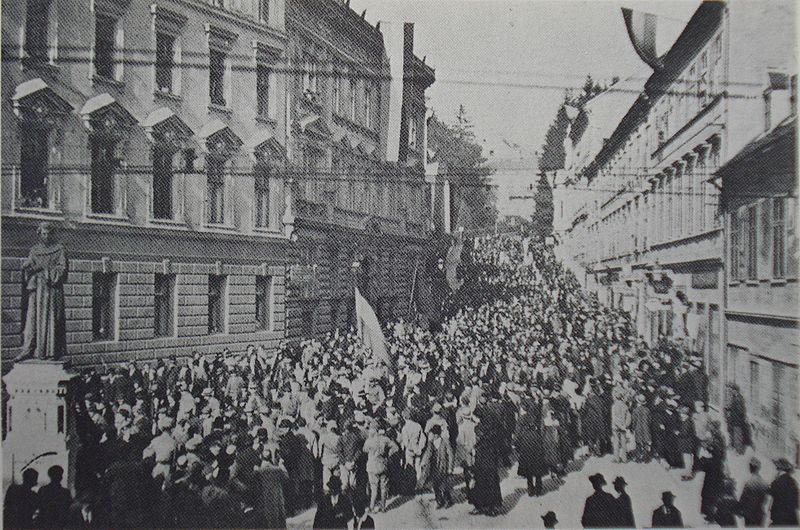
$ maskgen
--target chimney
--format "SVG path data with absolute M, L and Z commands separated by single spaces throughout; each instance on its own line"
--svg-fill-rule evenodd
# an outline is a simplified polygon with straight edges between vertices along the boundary
M 793 102 L 791 80 L 790 76 L 785 70 L 774 68 L 767 68 L 767 86 L 763 93 L 764 101 L 764 120 L 765 131 L 768 131 L 792 114 Z

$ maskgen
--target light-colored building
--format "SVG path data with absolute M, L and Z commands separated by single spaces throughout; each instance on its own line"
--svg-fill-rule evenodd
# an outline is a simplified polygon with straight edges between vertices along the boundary
M 725 382 L 736 384 L 746 404 L 753 438 L 757 446 L 773 458 L 786 457 L 798 464 L 800 454 L 798 384 L 798 353 L 800 346 L 798 331 L 798 256 L 796 150 L 797 134 L 796 100 L 792 90 L 797 78 L 775 72 L 770 74 L 766 94 L 770 109 L 765 114 L 765 131 L 749 143 L 716 173 L 722 188 L 722 206 L 726 228 L 725 299 L 724 305 L 726 337 Z
M 282 67 L 286 46 L 283 0 L 97 0 L 93 2 L 23 0 L 3 2 L 2 210 L 3 358 L 18 355 L 22 339 L 21 309 L 23 293 L 20 265 L 36 238 L 36 226 L 43 220 L 52 221 L 71 261 L 65 287 L 68 355 L 76 365 L 218 350 L 222 343 L 237 351 L 253 341 L 274 347 L 285 334 L 285 271 L 296 251 L 290 240 L 291 226 L 284 226 L 284 189 L 281 171 L 286 159 L 285 77 Z
M 588 288 L 597 292 L 603 302 L 626 309 L 634 316 L 639 334 L 652 343 L 663 336 L 687 340 L 688 345 L 704 354 L 709 378 L 709 402 L 714 409 L 722 410 L 725 371 L 724 284 L 723 270 L 724 242 L 718 183 L 712 180 L 715 171 L 762 130 L 764 111 L 763 87 L 768 67 L 789 67 L 795 65 L 794 5 L 789 2 L 732 2 L 709 2 L 701 4 L 636 99 L 592 160 L 569 178 L 577 188 L 588 189 L 587 200 L 577 209 L 561 251 L 582 267 Z

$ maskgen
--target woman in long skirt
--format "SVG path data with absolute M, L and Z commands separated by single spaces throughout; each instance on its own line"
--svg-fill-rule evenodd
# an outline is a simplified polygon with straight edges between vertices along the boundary
M 489 515 L 496 515 L 502 505 L 502 496 L 500 487 L 499 466 L 500 454 L 497 445 L 493 442 L 494 438 L 489 430 L 489 426 L 484 422 L 479 422 L 476 426 L 476 435 L 475 458 L 473 468 L 473 474 L 474 484 L 471 490 L 470 504 L 474 506 L 474 513 L 483 513 Z

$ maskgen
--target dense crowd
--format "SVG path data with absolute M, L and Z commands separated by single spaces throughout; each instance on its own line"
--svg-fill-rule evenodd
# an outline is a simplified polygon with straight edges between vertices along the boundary
M 660 461 L 666 466 L 681 468 L 686 479 L 703 470 L 702 510 L 707 519 L 722 524 L 744 513 L 745 521 L 765 523 L 766 495 L 773 495 L 771 522 L 796 523 L 796 487 L 786 461 L 783 485 L 759 487 L 754 499 L 735 499 L 725 471 L 726 442 L 719 423 L 707 415 L 706 382 L 701 358 L 681 345 L 663 341 L 655 349 L 636 339 L 627 313 L 599 304 L 596 298 L 583 293 L 575 280 L 544 246 L 533 245 L 525 257 L 519 240 L 492 237 L 473 241 L 463 289 L 450 303 L 450 316 L 435 333 L 402 320 L 386 327 L 392 366 L 375 361 L 353 332 L 337 332 L 271 353 L 254 344 L 241 354 L 195 355 L 185 363 L 173 358 L 82 373 L 79 402 L 74 403 L 80 447 L 75 462 L 75 498 L 61 485 L 63 470 L 51 468 L 50 483 L 32 492 L 39 478 L 30 468 L 5 496 L 5 521 L 9 527 L 169 527 L 174 528 L 285 527 L 287 517 L 316 504 L 314 528 L 369 528 L 375 524 L 370 514 L 389 509 L 391 496 L 432 489 L 439 508 L 455 503 L 455 470 L 462 471 L 466 495 L 475 512 L 494 516 L 502 510 L 501 470 L 516 463 L 519 474 L 527 479 L 529 496 L 542 495 L 545 476 L 560 482 L 571 462 L 589 455 L 613 454 L 614 460 Z M 597 491 L 587 502 L 583 526 L 633 526 L 623 477 L 613 481 L 619 497 L 603 492 L 604 476 L 589 477 Z M 669 491 L 652 519 L 678 526 Z M 779 497 L 794 486 L 794 508 Z M 557 515 L 548 513 L 544 524 L 552 526 Z

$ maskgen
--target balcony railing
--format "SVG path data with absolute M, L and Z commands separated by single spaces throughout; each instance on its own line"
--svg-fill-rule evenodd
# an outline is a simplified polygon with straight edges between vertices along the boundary
M 33 215 L 56 216 L 62 214 L 62 196 L 63 184 L 61 172 L 51 171 L 42 179 L 41 186 L 27 186 L 23 184 L 20 168 L 16 165 L 3 167 L 4 189 L 12 188 L 11 213 L 17 215 L 29 214 Z
M 206 3 L 212 6 L 237 15 L 246 18 L 265 23 L 269 23 L 268 2 L 261 0 L 205 0 Z
M 150 179 L 150 184 L 147 190 L 147 194 L 149 218 L 150 224 L 174 224 L 179 225 L 184 223 L 185 219 L 185 174 L 174 174 L 171 178 L 171 182 L 166 182 L 160 185 L 151 174 Z

